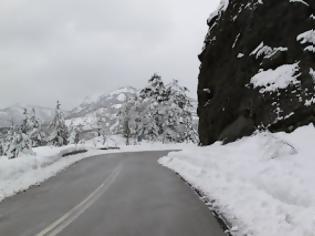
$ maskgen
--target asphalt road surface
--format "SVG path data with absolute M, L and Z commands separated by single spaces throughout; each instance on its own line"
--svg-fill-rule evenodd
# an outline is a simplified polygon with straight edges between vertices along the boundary
M 38 187 L 34 187 L 25 192 L 7 199 L 0 204 L 0 236 L 53 236 L 57 235 L 66 236 L 207 236 L 224 236 L 224 233 L 209 211 L 187 185 L 171 171 L 157 164 L 157 159 L 168 152 L 153 152 L 109 154 L 84 160 L 72 166 L 55 177 L 50 179 Z

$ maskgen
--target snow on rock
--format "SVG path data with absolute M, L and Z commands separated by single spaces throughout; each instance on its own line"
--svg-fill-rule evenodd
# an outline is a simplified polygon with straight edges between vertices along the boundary
M 266 71 L 261 71 L 253 77 L 252 77 L 250 82 L 254 85 L 254 88 L 261 88 L 260 91 L 262 93 L 267 92 L 276 91 L 280 89 L 284 89 L 290 85 L 291 84 L 296 84 L 301 83 L 296 79 L 299 75 L 299 67 L 298 63 L 294 63 L 296 64 L 289 64 L 283 65 L 279 67 L 274 70 L 270 69 Z
M 305 45 L 304 51 L 314 52 L 315 54 L 315 30 L 313 29 L 308 31 L 307 31 L 297 36 L 297 41 L 301 43 L 303 45 Z
M 310 67 L 310 72 L 309 72 L 311 76 L 315 83 L 315 70 L 311 68 Z
M 210 200 L 214 200 L 215 207 L 238 229 L 233 235 L 239 236 L 243 235 L 254 236 L 315 236 L 315 193 L 314 182 L 315 174 L 314 170 L 315 160 L 312 154 L 314 150 L 315 128 L 311 125 L 302 127 L 290 134 L 284 133 L 260 133 L 223 146 L 220 142 L 207 147 L 201 147 L 185 148 L 182 152 L 172 153 L 158 161 L 162 164 L 179 173 L 188 181 L 208 196 Z
M 302 0 L 290 0 L 289 2 L 293 3 L 294 2 L 295 2 L 303 4 L 307 6 L 309 6 L 309 4 Z
M 218 8 L 213 12 L 211 13 L 207 21 L 209 22 L 216 17 L 221 14 L 221 12 L 227 11 L 225 10 L 227 9 L 229 4 L 229 0 L 221 0 L 221 1 Z
M 261 57 L 264 58 L 270 58 L 278 52 L 283 52 L 288 51 L 288 48 L 284 47 L 281 47 L 273 48 L 267 45 L 264 45 L 264 42 L 261 42 L 254 51 L 250 53 L 250 55 L 254 55 L 256 58 L 257 59 Z

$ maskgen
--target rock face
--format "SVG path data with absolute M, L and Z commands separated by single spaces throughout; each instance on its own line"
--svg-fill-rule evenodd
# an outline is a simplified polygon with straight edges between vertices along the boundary
M 219 140 L 229 142 L 241 137 L 252 134 L 256 129 L 268 129 L 273 132 L 280 131 L 290 132 L 298 127 L 315 121 L 315 96 L 314 92 L 315 78 L 315 0 L 223 0 L 218 11 L 211 15 L 208 21 L 209 31 L 206 37 L 204 49 L 199 56 L 201 62 L 198 89 L 198 98 L 199 132 L 201 145 L 207 145 Z

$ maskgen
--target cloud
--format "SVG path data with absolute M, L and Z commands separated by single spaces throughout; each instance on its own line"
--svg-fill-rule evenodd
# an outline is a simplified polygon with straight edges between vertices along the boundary
M 106 92 L 125 85 L 142 86 L 152 73 L 158 72 L 168 79 L 176 78 L 194 91 L 196 88 L 199 62 L 197 56 L 201 49 L 203 39 L 207 30 L 206 21 L 207 16 L 217 7 L 219 1 L 200 0 L 196 1 L 182 0 L 163 0 L 157 1 L 147 0 L 46 0 L 5 0 L 0 2 L 0 98 L 0 106 L 5 106 L 18 102 L 52 106 L 58 98 L 68 107 L 73 106 L 87 95 L 102 92 Z

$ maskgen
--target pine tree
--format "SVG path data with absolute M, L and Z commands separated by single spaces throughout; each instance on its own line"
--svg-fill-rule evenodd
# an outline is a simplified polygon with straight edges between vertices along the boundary
M 12 120 L 11 125 L 6 134 L 4 137 L 3 142 L 3 155 L 5 155 L 6 156 L 9 149 L 10 144 L 12 143 L 14 132 L 14 124 Z
M 10 142 L 7 149 L 5 154 L 9 159 L 13 159 L 18 157 L 21 154 L 19 153 L 29 154 L 33 154 L 32 147 L 32 142 L 28 135 L 24 133 L 23 134 L 22 128 L 17 129 L 19 130 L 13 132 L 12 136 L 10 138 Z
M 80 141 L 80 132 L 79 127 L 75 126 L 73 123 L 72 121 L 69 127 L 69 138 L 68 143 L 73 144 L 78 144 Z
M 167 107 L 171 107 L 171 111 L 168 112 L 168 119 L 169 123 L 167 128 L 173 130 L 173 136 L 170 141 L 181 142 L 197 142 L 197 134 L 193 122 L 193 107 L 191 98 L 188 97 L 187 93 L 189 92 L 187 88 L 180 86 L 177 80 L 175 80 L 167 86 L 167 89 L 169 96 Z
M 31 118 L 30 116 L 30 121 L 32 125 L 33 128 L 31 132 L 30 137 L 31 138 L 33 147 L 36 147 L 41 146 L 45 144 L 45 134 L 42 130 L 41 122 L 39 120 L 36 115 L 36 111 L 34 107 L 32 110 Z
M 34 127 L 32 122 L 31 121 L 28 111 L 25 107 L 23 113 L 24 117 L 21 125 L 21 132 L 25 134 L 30 134 L 32 131 Z
M 4 155 L 4 141 L 1 137 L 0 142 L 0 157 Z
M 29 136 L 32 142 L 32 147 L 35 147 L 40 146 L 44 144 L 44 134 L 41 130 L 41 126 L 39 120 L 37 119 L 35 110 L 33 107 L 31 115 L 29 114 L 27 109 L 25 108 L 23 113 L 24 117 L 24 118 L 21 125 L 21 132 Z
M 149 79 L 148 84 L 145 88 L 140 91 L 140 98 L 142 101 L 143 108 L 142 113 L 143 113 L 142 118 L 143 123 L 141 127 L 142 131 L 141 132 L 144 138 L 151 141 L 158 141 L 159 137 L 163 132 L 163 124 L 164 120 L 162 108 L 164 103 L 168 100 L 168 96 L 166 88 L 162 79 L 158 74 L 155 74 Z
M 135 103 L 136 105 L 136 99 L 133 97 L 129 98 L 127 98 L 125 102 L 122 106 L 118 114 L 119 128 L 120 131 L 126 139 L 126 145 L 130 145 L 130 140 L 132 137 L 136 138 L 136 132 L 137 134 L 136 127 L 137 123 L 136 118 L 136 108 Z
M 28 113 L 26 109 L 25 108 L 23 113 L 25 117 L 24 118 L 19 128 L 14 128 L 13 122 L 7 134 L 5 139 L 5 143 L 3 146 L 3 151 L 4 155 L 8 157 L 10 159 L 17 158 L 21 153 L 28 154 L 33 154 L 32 147 L 32 142 L 29 135 L 32 129 L 32 126 L 29 119 Z
M 144 100 L 149 99 L 153 99 L 157 102 L 159 103 L 165 101 L 167 98 L 167 92 L 163 81 L 161 76 L 157 74 L 153 74 L 153 76 L 149 79 L 148 84 L 145 88 L 140 91 L 140 97 Z
M 55 111 L 55 115 L 50 125 L 51 133 L 50 138 L 49 136 L 49 141 L 52 145 L 59 146 L 67 145 L 68 143 L 69 134 L 68 129 L 65 123 L 64 116 L 64 114 L 61 109 L 61 105 L 59 101 L 57 101 L 56 109 Z
M 102 116 L 104 115 L 98 114 L 97 121 L 98 136 L 102 138 L 102 145 L 106 145 L 105 144 L 107 140 L 107 134 L 106 119 Z

